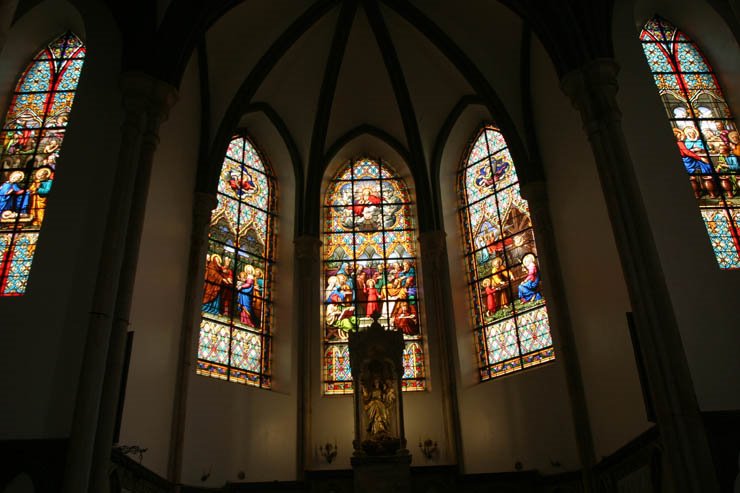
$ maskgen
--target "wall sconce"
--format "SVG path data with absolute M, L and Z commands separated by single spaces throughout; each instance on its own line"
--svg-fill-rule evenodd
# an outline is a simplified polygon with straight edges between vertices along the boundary
M 437 455 L 438 451 L 438 446 L 437 442 L 429 438 L 423 440 L 423 442 L 420 438 L 419 447 L 427 460 L 431 460 Z
M 331 464 L 336 457 L 338 452 L 338 448 L 335 440 L 334 445 L 328 442 L 325 444 L 318 447 L 319 452 L 321 456 L 325 459 L 328 464 Z

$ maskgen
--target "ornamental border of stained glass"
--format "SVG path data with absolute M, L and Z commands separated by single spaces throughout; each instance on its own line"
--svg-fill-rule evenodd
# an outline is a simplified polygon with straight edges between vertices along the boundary
M 232 136 L 220 171 L 217 191 L 218 205 L 212 212 L 210 221 L 198 348 L 197 374 L 267 389 L 272 387 L 271 356 L 273 309 L 272 292 L 274 281 L 277 187 L 274 173 L 264 155 L 244 130 Z
M 41 231 L 56 169 L 56 164 L 62 145 L 86 53 L 85 45 L 78 36 L 69 31 L 55 38 L 36 54 L 16 79 L 16 83 L 0 134 L 0 297 L 21 296 L 26 290 L 38 238 Z
M 323 197 L 322 226 L 323 247 L 322 344 L 322 389 L 326 396 L 352 393 L 352 381 L 347 342 L 349 332 L 367 327 L 371 322 L 370 316 L 377 313 L 382 326 L 403 331 L 405 342 L 402 387 L 404 391 L 425 390 L 427 385 L 424 355 L 424 344 L 417 273 L 416 234 L 411 196 L 405 181 L 384 160 L 365 157 L 348 160 L 339 168 L 330 180 Z
M 527 202 L 521 195 L 515 166 L 504 138 L 498 127 L 491 123 L 484 123 L 479 128 L 467 147 L 457 173 L 458 212 L 463 233 L 462 237 L 474 338 L 481 382 L 555 360 L 555 356 L 545 300 L 541 292 L 541 282 L 534 234 Z
M 740 135 L 713 69 L 696 43 L 677 27 L 659 16 L 655 16 L 646 22 L 640 34 L 640 41 L 674 134 L 684 168 L 687 173 L 719 267 L 723 269 L 740 269 Z

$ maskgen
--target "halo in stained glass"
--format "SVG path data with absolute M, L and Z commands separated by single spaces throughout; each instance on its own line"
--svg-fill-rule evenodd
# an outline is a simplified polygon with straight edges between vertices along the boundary
M 484 125 L 477 133 L 461 163 L 458 178 L 458 196 L 461 203 L 460 218 L 464 232 L 463 236 L 475 345 L 478 356 L 481 382 L 555 359 L 545 303 L 542 293 L 537 253 L 528 206 L 520 192 L 516 170 L 502 133 L 495 125 Z
M 347 348 L 348 332 L 369 327 L 373 313 L 380 314 L 379 323 L 389 329 L 402 331 L 406 342 L 402 388 L 406 390 L 424 390 L 426 386 L 424 366 L 423 335 L 420 320 L 420 300 L 418 295 L 416 269 L 416 247 L 410 196 L 404 180 L 386 163 L 369 158 L 361 158 L 347 163 L 340 168 L 328 185 L 324 201 L 324 244 L 323 363 L 323 390 L 325 394 L 345 394 L 353 391 Z
M 740 135 L 711 66 L 697 45 L 684 33 L 663 18 L 657 16 L 647 21 L 640 35 L 644 52 L 653 75 L 660 97 L 672 126 L 682 163 L 687 174 L 720 269 L 740 269 L 740 224 L 736 218 L 740 207 Z
M 53 41 L 36 55 L 18 79 L 0 134 L 0 296 L 19 296 L 25 294 L 38 238 L 42 227 L 56 169 L 56 164 L 62 145 L 77 86 L 85 58 L 85 46 L 75 34 L 68 32 Z
M 202 308 L 197 374 L 263 388 L 271 388 L 270 360 L 272 309 L 275 221 L 275 180 L 268 165 L 252 142 L 244 134 L 237 134 L 229 142 L 220 173 L 217 188 L 217 205 L 211 215 Z

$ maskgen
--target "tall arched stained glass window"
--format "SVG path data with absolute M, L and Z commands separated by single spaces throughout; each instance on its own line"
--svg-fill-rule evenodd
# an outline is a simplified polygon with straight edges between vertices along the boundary
M 200 329 L 197 370 L 198 374 L 263 388 L 271 388 L 270 356 L 271 342 L 270 330 L 272 310 L 272 273 L 274 262 L 276 191 L 275 179 L 268 165 L 252 143 L 245 135 L 236 135 L 229 144 L 218 183 L 218 203 L 211 216 Z
M 406 184 L 386 163 L 366 158 L 349 162 L 341 168 L 331 181 L 326 192 L 324 206 L 324 321 L 323 348 L 324 394 L 344 394 L 352 392 L 352 381 L 349 363 L 348 336 L 349 332 L 366 328 L 373 322 L 371 317 L 376 316 L 386 329 L 403 331 L 405 342 L 402 390 L 425 390 L 425 374 L 422 331 L 420 319 L 415 232 L 411 209 L 413 205 Z
M 464 232 L 464 248 L 467 267 L 476 347 L 479 358 L 480 377 L 483 381 L 550 361 L 555 357 L 544 298 L 541 291 L 541 281 L 534 235 L 527 202 L 522 198 L 514 163 L 500 130 L 492 125 L 486 125 L 477 134 L 460 168 L 458 182 L 459 199 L 461 204 L 460 214 Z
M 25 293 L 38 237 L 43 223 L 48 199 L 56 170 L 56 163 L 61 147 L 85 56 L 85 47 L 77 36 L 69 31 L 55 40 L 37 54 L 19 78 L 2 128 L 0 155 L 0 296 L 19 296 Z
M 675 136 L 684 168 L 687 173 L 720 268 L 725 269 L 740 269 L 740 182 L 740 136 L 717 79 L 709 63 L 696 45 L 687 35 L 659 16 L 647 21 L 639 37 Z

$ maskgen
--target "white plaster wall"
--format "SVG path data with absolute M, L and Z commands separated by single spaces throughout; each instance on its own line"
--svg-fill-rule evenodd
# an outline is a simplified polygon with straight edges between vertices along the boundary
M 454 317 L 458 362 L 458 394 L 464 454 L 464 468 L 466 473 L 482 473 L 514 471 L 516 462 L 520 462 L 525 470 L 536 470 L 550 474 L 579 468 L 570 408 L 563 367 L 558 355 L 558 328 L 553 326 L 553 338 L 556 349 L 556 358 L 554 362 L 486 382 L 480 383 L 478 373 L 478 362 L 471 324 L 461 226 L 459 222 L 456 186 L 456 172 L 470 141 L 478 131 L 482 122 L 494 120 L 484 107 L 475 105 L 467 107 L 451 131 L 442 157 L 440 182 L 453 297 Z
M 15 23 L 9 33 L 0 61 L 0 106 L 4 115 L 17 77 L 31 59 L 46 43 L 70 29 L 77 33 L 85 41 L 88 51 L 59 160 L 54 184 L 30 276 L 27 293 L 21 297 L 0 298 L 0 392 L 8 397 L 0 408 L 0 438 L 6 439 L 55 438 L 69 435 L 95 277 L 112 178 L 117 162 L 121 114 L 118 83 L 120 48 L 116 27 L 104 6 L 98 2 L 86 1 L 75 2 L 82 15 L 66 1 L 49 0 L 38 4 Z
M 597 460 L 612 453 L 648 428 L 626 315 L 631 309 L 618 255 L 594 159 L 579 115 L 559 88 L 559 81 L 541 44 L 535 40 L 533 47 L 532 73 L 534 118 L 547 180 L 551 215 L 582 374 Z
M 618 97 L 623 116 L 623 126 L 667 283 L 683 342 L 700 408 L 704 411 L 740 408 L 740 393 L 728 390 L 727 383 L 740 380 L 740 360 L 737 356 L 740 339 L 736 309 L 740 271 L 721 271 L 717 265 L 687 177 L 682 165 L 672 132 L 639 42 L 639 31 L 648 18 L 657 13 L 684 30 L 701 48 L 717 73 L 729 104 L 736 116 L 740 110 L 740 50 L 728 27 L 706 1 L 674 1 L 644 0 L 618 3 L 614 18 L 614 41 L 617 61 L 621 66 Z
M 147 448 L 142 464 L 162 476 L 166 476 L 180 335 L 182 328 L 183 305 L 187 280 L 192 221 L 193 194 L 198 155 L 200 106 L 196 58 L 192 57 L 186 68 L 177 101 L 160 130 L 160 143 L 154 157 L 134 290 L 130 328 L 134 335 L 119 443 Z

